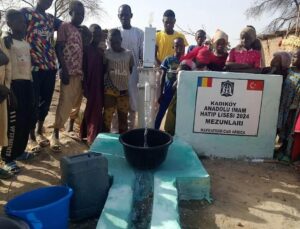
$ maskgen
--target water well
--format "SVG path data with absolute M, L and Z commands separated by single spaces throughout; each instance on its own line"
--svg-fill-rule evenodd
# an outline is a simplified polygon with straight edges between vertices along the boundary
M 143 66 L 138 69 L 139 73 L 139 78 L 138 89 L 139 93 L 138 102 L 138 127 L 142 128 L 146 126 L 145 117 L 148 117 L 147 123 L 147 127 L 152 128 L 154 127 L 155 118 L 158 111 L 159 105 L 156 103 L 159 97 L 160 89 L 160 74 L 159 69 L 154 67 L 155 63 L 155 39 L 156 29 L 148 26 L 145 30 L 145 34 L 143 58 Z
M 97 225 L 97 229 L 144 228 L 163 229 L 168 228 L 177 229 L 181 228 L 179 220 L 178 205 L 178 200 L 205 200 L 210 201 L 210 177 L 201 163 L 192 147 L 184 141 L 179 138 L 175 137 L 169 148 L 165 161 L 155 169 L 144 171 L 138 170 L 133 167 L 127 162 L 122 145 L 119 141 L 119 135 L 115 134 L 100 134 L 91 147 L 91 151 L 101 153 L 108 159 L 108 173 L 113 176 L 113 183 L 109 191 L 107 199 Z
M 97 153 L 100 153 L 106 157 L 108 161 L 108 172 L 113 178 L 113 182 L 108 194 L 107 200 L 105 204 L 97 225 L 97 229 L 144 228 L 163 229 L 168 228 L 177 229 L 181 228 L 179 220 L 178 205 L 178 200 L 201 200 L 205 199 L 210 202 L 210 179 L 208 174 L 202 165 L 192 147 L 188 144 L 177 137 L 173 138 L 169 135 L 161 131 L 153 130 L 154 122 L 158 106 L 156 103 L 158 96 L 160 79 L 155 68 L 153 68 L 154 63 L 155 37 L 155 28 L 146 28 L 145 34 L 144 51 L 144 67 L 139 69 L 140 73 L 139 88 L 139 103 L 138 108 L 140 129 L 130 131 L 120 136 L 116 134 L 100 134 L 92 145 L 90 150 Z

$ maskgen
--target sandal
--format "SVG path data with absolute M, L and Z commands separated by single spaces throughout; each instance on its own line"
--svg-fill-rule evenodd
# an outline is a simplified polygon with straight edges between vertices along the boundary
M 61 145 L 58 139 L 54 137 L 52 137 L 50 143 L 50 148 L 53 152 L 57 153 L 61 153 Z
M 70 132 L 65 132 L 64 135 L 76 141 L 77 141 L 81 142 L 82 140 L 78 135 L 76 132 L 72 131 Z
M 16 160 L 21 161 L 25 161 L 33 159 L 35 156 L 35 154 L 33 153 L 25 152 L 24 151 L 21 155 L 16 158 Z
M 20 169 L 21 170 L 19 166 L 17 165 L 15 161 L 12 161 L 12 162 L 5 164 L 2 169 L 8 173 L 10 173 L 14 175 L 20 173 Z
M 0 168 L 0 179 L 8 179 L 13 177 L 14 175 L 12 172 L 4 170 L 5 169 Z
M 39 146 L 43 148 L 48 146 L 50 145 L 50 141 L 44 136 L 40 134 L 39 134 L 37 135 L 36 136 L 36 140 L 39 145 Z
M 36 141 L 34 141 L 30 140 L 28 144 L 28 152 L 34 154 L 40 153 L 42 149 L 38 142 Z

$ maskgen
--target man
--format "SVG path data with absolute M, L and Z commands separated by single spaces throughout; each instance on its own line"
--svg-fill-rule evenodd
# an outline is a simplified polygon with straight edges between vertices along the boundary
M 135 128 L 136 115 L 138 99 L 138 90 L 137 86 L 139 79 L 137 68 L 139 63 L 143 58 L 143 48 L 144 34 L 142 30 L 131 25 L 131 20 L 133 16 L 131 9 L 129 5 L 124 4 L 119 7 L 118 13 L 118 17 L 120 21 L 122 26 L 118 28 L 121 32 L 122 40 L 122 48 L 132 51 L 134 58 L 134 64 L 132 73 L 129 79 L 129 94 L 130 108 L 128 120 L 128 130 Z
M 174 30 L 174 26 L 176 22 L 175 14 L 174 11 L 170 10 L 166 10 L 163 15 L 163 20 L 164 30 L 162 31 L 157 32 L 156 37 L 156 57 L 157 65 L 160 66 L 163 60 L 168 56 L 173 55 L 174 51 L 173 46 L 174 39 L 181 37 L 184 41 L 184 45 L 187 46 L 188 44 L 184 35 L 181 33 Z

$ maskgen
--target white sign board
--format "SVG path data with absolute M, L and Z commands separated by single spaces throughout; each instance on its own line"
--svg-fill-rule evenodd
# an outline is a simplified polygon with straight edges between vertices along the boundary
M 175 135 L 176 135 L 191 145 L 199 155 L 203 155 L 230 158 L 248 157 L 257 158 L 273 158 L 276 134 L 278 113 L 282 83 L 282 76 L 276 75 L 268 75 L 240 73 L 202 71 L 183 71 L 179 73 L 178 80 Z
M 194 122 L 194 133 L 227 135 L 248 136 L 257 136 L 258 132 L 264 85 L 264 80 L 219 78 L 213 77 L 198 77 L 196 102 Z

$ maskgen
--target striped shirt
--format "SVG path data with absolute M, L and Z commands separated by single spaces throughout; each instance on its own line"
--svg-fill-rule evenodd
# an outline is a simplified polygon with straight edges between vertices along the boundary
M 106 72 L 104 84 L 105 84 L 105 88 L 110 89 L 116 89 L 120 91 L 127 90 L 128 90 L 128 83 L 130 75 L 130 68 L 132 68 L 134 64 L 134 61 L 132 51 L 128 50 L 124 50 L 123 52 L 115 52 L 111 49 L 107 49 L 105 53 L 104 63 L 107 67 L 107 72 Z

